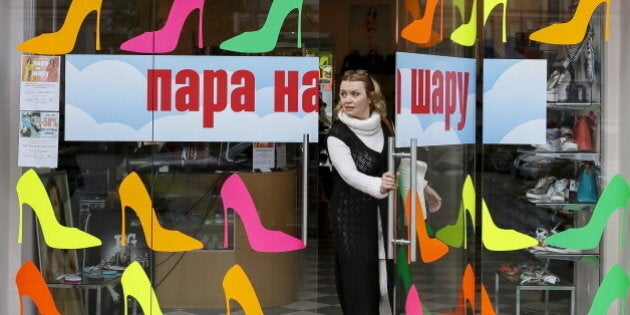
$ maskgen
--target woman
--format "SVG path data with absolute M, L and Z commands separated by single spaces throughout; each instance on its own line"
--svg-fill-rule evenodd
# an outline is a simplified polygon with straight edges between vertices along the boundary
M 339 95 L 340 99 L 333 112 L 333 122 L 328 135 L 327 142 L 329 155 L 333 169 L 333 188 L 329 206 L 336 260 L 335 268 L 337 291 L 344 314 L 369 314 L 390 313 L 392 286 L 392 268 L 391 261 L 385 261 L 385 244 L 383 238 L 386 225 L 387 199 L 388 192 L 396 189 L 396 180 L 395 175 L 387 171 L 387 138 L 393 135 L 393 129 L 386 117 L 386 105 L 378 83 L 365 70 L 345 71 L 341 79 Z M 426 197 L 431 204 L 432 212 L 439 208 L 439 196 L 432 190 L 425 190 Z
M 327 138 L 328 151 L 333 169 L 333 186 L 330 205 L 332 229 L 336 259 L 335 264 L 337 291 L 344 314 L 379 314 L 379 301 L 381 296 L 387 297 L 391 292 L 391 281 L 387 281 L 391 266 L 385 266 L 383 241 L 378 239 L 384 230 L 387 206 L 385 197 L 389 191 L 395 189 L 395 175 L 387 171 L 387 137 L 393 136 L 384 122 L 386 118 L 386 107 L 378 83 L 364 70 L 344 72 L 340 85 L 340 99 L 333 113 L 333 122 Z

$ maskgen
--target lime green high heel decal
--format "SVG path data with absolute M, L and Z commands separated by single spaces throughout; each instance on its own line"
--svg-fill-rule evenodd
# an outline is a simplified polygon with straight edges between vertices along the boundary
M 243 33 L 225 41 L 220 44 L 220 48 L 226 50 L 245 53 L 262 53 L 272 51 L 276 46 L 281 27 L 284 21 L 290 12 L 296 9 L 298 10 L 297 37 L 297 47 L 302 48 L 301 31 L 301 21 L 303 0 L 274 0 L 272 4 L 265 24 L 259 30 Z
M 538 241 L 534 238 L 514 230 L 508 229 L 502 229 L 496 226 L 493 221 L 487 206 L 485 200 L 482 200 L 482 242 L 488 250 L 497 251 L 508 251 L 522 249 L 538 245 Z
M 445 226 L 445 227 L 436 232 L 436 237 L 449 246 L 458 248 L 467 247 L 467 239 L 466 212 L 468 212 L 474 229 L 476 208 L 475 203 L 476 198 L 474 185 L 473 185 L 471 176 L 469 174 L 464 181 L 462 193 L 462 200 L 458 214 L 458 218 L 454 225 Z
M 588 315 L 594 315 L 605 314 L 613 302 L 618 299 L 622 299 L 621 308 L 622 306 L 622 314 L 626 314 L 625 309 L 625 301 L 630 289 L 630 277 L 626 271 L 618 265 L 613 265 L 604 278 L 594 298 L 594 300 L 588 313 Z
M 140 306 L 144 314 L 161 315 L 163 314 L 160 307 L 155 293 L 152 287 L 151 283 L 144 270 L 138 262 L 134 261 L 124 271 L 120 281 L 122 286 L 125 315 L 128 315 L 128 297 L 131 296 L 135 298 Z
M 465 46 L 473 46 L 477 37 L 477 0 L 475 0 L 472 5 L 472 10 L 469 22 L 462 25 L 453 31 L 450 38 L 455 42 Z M 502 41 L 507 42 L 507 31 L 506 27 L 507 23 L 506 21 L 507 13 L 507 0 L 483 0 L 483 10 L 484 26 L 493 8 L 500 4 L 503 5 L 502 28 Z
M 626 180 L 621 175 L 615 175 L 604 189 L 593 211 L 590 221 L 584 227 L 568 229 L 550 236 L 545 240 L 546 244 L 564 248 L 587 250 L 595 248 L 599 245 L 603 231 L 612 213 L 621 208 L 622 214 L 622 220 L 620 221 L 622 225 L 620 244 L 622 247 L 625 242 L 625 218 L 628 201 L 630 197 L 630 188 Z
M 45 187 L 38 175 L 33 169 L 30 169 L 21 176 L 16 185 L 16 190 L 20 209 L 18 233 L 18 243 L 22 243 L 22 235 L 24 204 L 28 204 L 33 210 L 37 218 L 42 231 L 45 243 L 51 248 L 66 249 L 79 249 L 99 246 L 102 244 L 101 240 L 79 229 L 70 227 L 63 226 L 58 220 L 51 202 Z

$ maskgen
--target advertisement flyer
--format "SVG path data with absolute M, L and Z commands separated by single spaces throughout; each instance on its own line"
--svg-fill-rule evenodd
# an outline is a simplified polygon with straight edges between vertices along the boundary
M 275 166 L 275 147 L 274 143 L 270 142 L 254 142 L 253 145 L 253 170 L 259 170 L 263 172 L 270 172 Z
M 49 56 L 29 55 L 27 56 L 22 56 L 21 67 L 20 104 L 20 110 L 59 111 L 60 83 L 60 56 Z
M 19 149 L 18 164 L 19 167 L 42 167 L 57 168 L 59 125 L 59 112 L 29 111 L 20 111 Z

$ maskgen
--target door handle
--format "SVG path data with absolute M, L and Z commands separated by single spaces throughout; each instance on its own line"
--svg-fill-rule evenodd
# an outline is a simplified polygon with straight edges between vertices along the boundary
M 416 235 L 417 231 L 416 221 L 417 215 L 417 200 L 416 196 L 417 186 L 417 139 L 412 137 L 410 147 L 410 187 L 411 195 L 410 233 L 409 237 L 410 243 L 410 262 L 417 262 L 417 239 Z
M 395 191 L 391 189 L 388 193 L 388 214 L 387 218 L 388 222 L 387 231 L 387 259 L 393 259 L 394 253 L 394 222 L 395 200 Z M 394 174 L 395 170 L 394 155 L 394 137 L 388 137 L 388 150 L 387 154 L 388 158 L 388 172 Z

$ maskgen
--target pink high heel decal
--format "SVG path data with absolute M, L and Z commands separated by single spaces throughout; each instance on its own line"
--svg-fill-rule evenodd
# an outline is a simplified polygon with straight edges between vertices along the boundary
M 203 48 L 203 27 L 202 23 L 203 17 L 203 9 L 205 0 L 175 0 L 172 6 L 165 24 L 160 30 L 144 33 L 128 40 L 119 46 L 121 50 L 143 53 L 165 53 L 172 52 L 177 46 L 183 25 L 186 19 L 195 9 L 199 9 L 198 28 L 198 47 Z
M 409 290 L 406 300 L 405 309 L 406 314 L 412 315 L 423 315 L 422 305 L 419 296 L 418 292 L 415 286 L 416 285 L 412 285 Z
M 223 201 L 224 215 L 224 247 L 228 247 L 228 227 L 227 212 L 228 208 L 233 209 L 240 217 L 245 229 L 250 246 L 254 251 L 261 252 L 285 252 L 303 249 L 306 247 L 301 240 L 280 231 L 267 230 L 262 224 L 256 209 L 252 198 L 243 181 L 237 174 L 232 174 L 224 183 L 221 189 L 221 196 Z

